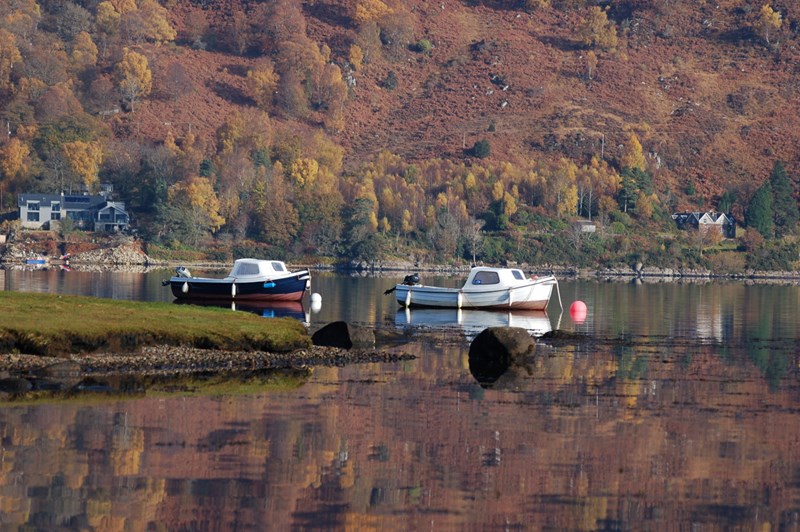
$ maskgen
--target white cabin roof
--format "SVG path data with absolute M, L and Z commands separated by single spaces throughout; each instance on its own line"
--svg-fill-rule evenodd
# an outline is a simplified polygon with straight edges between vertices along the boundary
M 231 271 L 228 277 L 235 277 L 239 278 L 246 277 L 253 277 L 272 276 L 276 277 L 285 275 L 289 273 L 284 261 L 255 259 L 251 258 L 243 258 L 235 260 Z
M 505 286 L 512 286 L 529 280 L 521 269 L 513 268 L 476 267 L 471 270 L 466 282 L 464 288 L 490 285 Z

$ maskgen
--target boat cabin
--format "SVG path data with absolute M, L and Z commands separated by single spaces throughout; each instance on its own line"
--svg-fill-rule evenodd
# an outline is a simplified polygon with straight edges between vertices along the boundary
M 520 269 L 493 268 L 473 268 L 465 284 L 465 288 L 472 286 L 499 285 L 511 285 L 528 280 Z
M 235 261 L 229 276 L 238 278 L 247 277 L 278 277 L 286 275 L 289 272 L 284 262 L 271 260 L 264 260 L 248 258 L 242 258 Z

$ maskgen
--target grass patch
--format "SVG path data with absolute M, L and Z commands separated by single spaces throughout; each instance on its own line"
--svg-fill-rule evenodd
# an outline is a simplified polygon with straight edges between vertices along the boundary
M 303 324 L 291 318 L 265 318 L 244 312 L 232 312 L 228 309 L 164 303 L 151 303 L 62 295 L 10 292 L 0 292 L 0 350 L 50 356 L 97 351 L 131 351 L 143 345 L 183 345 L 207 349 L 240 350 L 254 350 L 285 352 L 311 346 L 310 338 Z

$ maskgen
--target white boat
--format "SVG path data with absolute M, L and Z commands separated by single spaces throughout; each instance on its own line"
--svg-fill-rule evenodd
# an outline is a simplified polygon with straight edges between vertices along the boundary
M 405 307 L 426 307 L 468 309 L 493 309 L 542 310 L 546 309 L 557 281 L 554 276 L 535 277 L 529 278 L 519 268 L 474 267 L 462 288 L 449 288 L 406 283 L 396 285 L 394 289 L 398 303 Z
M 449 309 L 426 308 L 414 309 L 406 308 L 397 311 L 395 324 L 402 327 L 411 326 L 438 329 L 443 329 L 453 327 L 461 328 L 469 336 L 474 336 L 488 327 L 506 326 L 523 328 L 527 330 L 534 336 L 538 337 L 553 330 L 548 314 L 544 311 L 514 310 L 505 312 L 497 311 Z

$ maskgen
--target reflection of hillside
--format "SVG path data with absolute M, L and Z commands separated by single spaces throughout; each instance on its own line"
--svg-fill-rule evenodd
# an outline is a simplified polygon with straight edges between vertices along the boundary
M 394 367 L 377 365 L 317 369 L 311 382 L 295 390 L 250 395 L 197 398 L 148 398 L 118 403 L 8 406 L 0 418 L 3 443 L 0 506 L 4 524 L 84 523 L 104 530 L 163 528 L 244 529 L 289 529 L 293 527 L 379 528 L 441 529 L 511 527 L 593 530 L 608 522 L 625 529 L 640 529 L 724 520 L 729 526 L 778 525 L 797 507 L 800 427 L 796 421 L 797 359 L 783 387 L 773 392 L 743 352 L 726 361 L 711 347 L 682 346 L 674 354 L 640 345 L 621 350 L 603 346 L 590 351 L 539 345 L 528 374 L 520 374 L 512 386 L 499 390 L 481 389 L 468 372 L 465 348 L 408 345 L 419 360 Z

